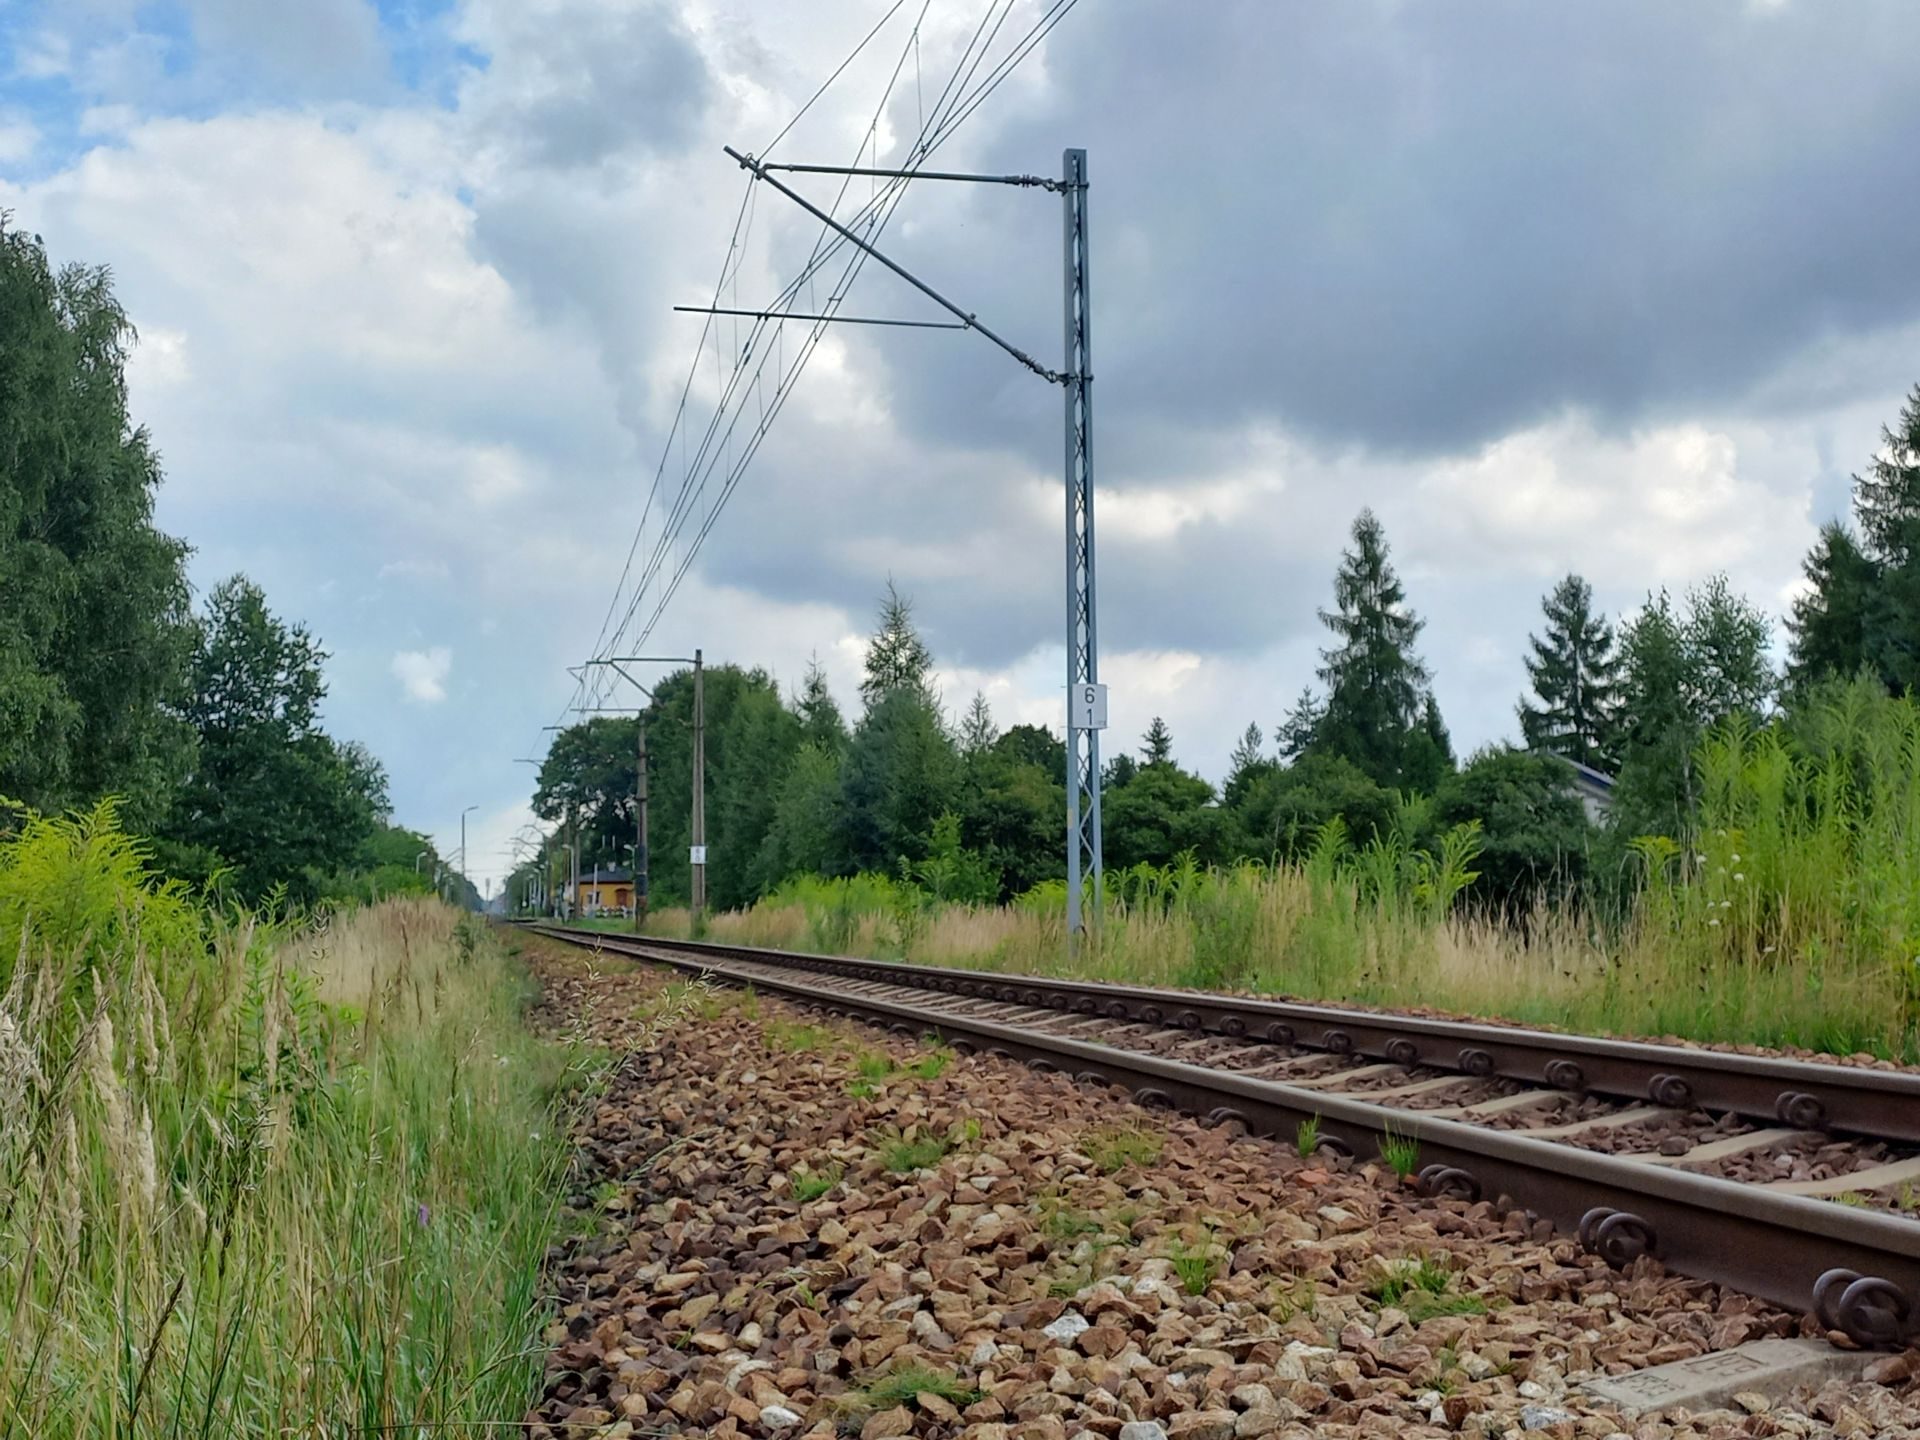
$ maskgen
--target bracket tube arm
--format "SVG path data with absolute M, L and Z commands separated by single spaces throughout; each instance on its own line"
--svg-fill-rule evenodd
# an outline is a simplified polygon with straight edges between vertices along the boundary
M 1064 383 L 1066 377 L 1045 367 L 923 282 L 793 190 L 769 174 L 767 167 L 727 145 L 725 152 L 758 179 L 770 185 L 861 250 L 898 275 L 949 312 L 993 342 L 1030 370 L 1053 383 Z

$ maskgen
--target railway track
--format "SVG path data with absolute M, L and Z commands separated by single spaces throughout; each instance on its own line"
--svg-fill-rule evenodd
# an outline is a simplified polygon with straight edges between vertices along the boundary
M 1883 1206 L 1913 1208 L 1920 1183 L 1920 1075 L 1212 994 L 926 967 L 536 926 L 538 933 L 755 988 L 908 1035 L 937 1034 L 959 1052 L 992 1054 L 1130 1091 L 1134 1099 L 1293 1143 L 1307 1126 L 1327 1150 L 1363 1158 L 1417 1145 L 1419 1188 L 1434 1197 L 1524 1210 L 1576 1235 L 1584 1248 L 1619 1269 L 1650 1253 L 1674 1271 L 1714 1281 L 1816 1316 L 1821 1326 L 1864 1346 L 1900 1345 L 1920 1336 L 1920 1218 Z

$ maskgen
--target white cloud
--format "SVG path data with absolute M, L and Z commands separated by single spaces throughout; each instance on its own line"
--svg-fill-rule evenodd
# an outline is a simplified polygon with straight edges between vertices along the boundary
M 400 651 L 391 660 L 391 672 L 400 681 L 406 700 L 420 704 L 436 704 L 447 699 L 445 684 L 451 672 L 452 656 L 449 647 L 440 646 L 423 651 Z
M 194 0 L 201 40 L 262 61 L 263 88 L 242 103 L 183 104 L 191 85 L 137 34 L 89 48 L 51 35 L 18 50 L 20 66 L 73 75 L 91 148 L 58 173 L 0 194 L 60 261 L 108 263 L 142 337 L 131 368 L 132 407 L 166 458 L 161 522 L 197 545 L 196 581 L 245 568 L 334 651 L 330 721 L 388 757 L 403 820 L 487 803 L 489 850 L 522 822 L 532 756 L 594 643 L 677 406 L 698 321 L 666 307 L 709 297 L 744 183 L 716 143 L 763 144 L 871 23 L 856 7 L 472 0 L 453 11 L 452 35 L 488 58 L 427 77 L 450 109 L 380 90 L 367 63 L 378 35 L 361 0 L 324 0 L 293 29 L 266 24 L 237 0 Z M 1510 732 L 1525 635 L 1554 576 L 1581 569 L 1615 615 L 1659 582 L 1683 586 L 1720 567 L 1763 602 L 1787 592 L 1836 474 L 1863 462 L 1920 333 L 1823 329 L 1772 391 L 1709 406 L 1681 398 L 1631 431 L 1542 404 L 1493 441 L 1435 459 L 1314 440 L 1283 422 L 1309 371 L 1394 335 L 1428 367 L 1415 408 L 1485 357 L 1436 349 L 1421 316 L 1465 314 L 1460 333 L 1556 337 L 1554 314 L 1422 290 L 1418 306 L 1349 314 L 1337 333 L 1262 323 L 1311 296 L 1233 250 L 1231 235 L 1285 239 L 1293 220 L 1234 223 L 1248 192 L 1144 99 L 1135 107 L 1166 153 L 1126 147 L 1092 48 L 1152 21 L 1083 9 L 1061 36 L 1060 66 L 1040 52 L 939 160 L 955 169 L 1048 166 L 1025 117 L 1055 89 L 1073 108 L 1072 141 L 1128 161 L 1099 169 L 1101 614 L 1116 752 L 1164 714 L 1183 761 L 1215 777 L 1249 718 L 1270 729 L 1313 672 L 1335 559 L 1355 510 L 1371 503 L 1387 526 L 1449 721 L 1463 747 Z M 831 332 L 647 648 L 769 667 L 789 686 L 817 653 L 843 706 L 856 713 L 862 637 L 889 571 L 917 600 L 953 711 L 983 688 L 1001 722 L 1060 723 L 1063 660 L 1058 396 L 973 337 Z M 887 244 L 1019 341 L 1047 355 L 1058 314 L 1055 211 L 1035 197 L 916 188 Z M 872 47 L 781 146 L 786 159 L 851 160 L 897 50 L 897 33 Z M 754 304 L 779 292 L 815 227 L 763 186 L 726 303 Z M 1337 261 L 1390 248 L 1394 228 L 1368 225 L 1362 185 L 1352 209 L 1285 207 L 1342 232 Z M 922 35 L 928 99 L 973 28 L 962 6 L 936 5 Z M 696 447 L 734 354 L 732 327 L 696 372 L 686 429 Z M 900 284 L 870 266 L 848 302 L 853 313 L 922 313 Z M 490 703 L 442 710 L 456 647 Z M 1339 141 L 1391 160 L 1374 115 Z M 1178 159 L 1184 202 L 1166 207 L 1154 166 Z M 1194 134 L 1235 84 L 1192 93 Z M 676 449 L 652 514 L 665 513 L 681 475 Z M 1187 300 L 1232 295 L 1232 325 Z M 1344 177 L 1346 149 L 1301 150 Z M 1438 185 L 1463 227 L 1476 203 Z M 1577 285 L 1564 309 L 1605 308 Z M 692 46 L 709 79 L 678 71 Z
M 18 164 L 31 158 L 39 145 L 40 133 L 36 126 L 22 118 L 0 117 L 0 164 Z
M 47 30 L 19 39 L 15 54 L 15 71 L 23 78 L 41 80 L 55 78 L 67 74 L 71 64 L 71 47 L 67 37 L 55 31 Z

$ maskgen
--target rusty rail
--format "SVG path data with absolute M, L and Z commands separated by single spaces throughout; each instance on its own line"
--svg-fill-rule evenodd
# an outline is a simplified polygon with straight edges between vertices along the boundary
M 1133 987 L 1091 985 L 817 957 L 694 942 L 645 940 L 536 924 L 535 932 L 784 995 L 812 1008 L 877 1023 L 905 1036 L 937 1035 L 962 1053 L 984 1053 L 1128 1090 L 1138 1104 L 1175 1109 L 1289 1142 L 1311 1121 L 1327 1146 L 1351 1155 L 1374 1155 L 1391 1138 L 1417 1142 L 1424 1165 L 1418 1181 L 1431 1196 L 1520 1207 L 1576 1235 L 1583 1248 L 1619 1268 L 1648 1253 L 1675 1271 L 1722 1284 L 1818 1317 L 1822 1325 L 1867 1346 L 1898 1345 L 1920 1335 L 1920 1222 L 1644 1164 L 1502 1131 L 962 1015 L 808 985 L 804 980 L 732 969 L 729 960 L 914 986 L 909 976 L 982 982 L 977 992 L 921 982 L 919 988 L 965 994 L 1065 1010 L 1048 996 L 1123 995 L 1129 1019 L 1149 1019 L 1141 1010 L 1176 1003 L 1202 1017 L 1199 1024 L 1167 1011 L 1171 1023 L 1250 1037 L 1204 1018 L 1246 1016 L 1248 1007 L 1350 1017 L 1350 1012 Z M 1775 1062 L 1860 1079 L 1914 1079 L 1882 1072 Z M 1421 1021 L 1420 1025 L 1509 1036 L 1503 1028 Z M 1563 1044 L 1577 1038 L 1521 1031 L 1521 1042 Z M 1688 1052 L 1688 1058 L 1756 1062 L 1760 1058 Z M 1378 1030 L 1401 1025 L 1400 1017 L 1364 1016 Z M 1369 1054 L 1356 1036 L 1353 1046 L 1323 1046 L 1344 1053 Z M 1674 1047 L 1635 1045 L 1631 1049 L 1670 1053 Z M 1402 1063 L 1429 1063 L 1417 1053 Z
M 676 940 L 647 939 L 648 946 L 694 956 L 736 958 L 965 996 L 1107 1017 L 1118 1023 L 1165 1024 L 1190 1030 L 1445 1070 L 1685 1109 L 1728 1112 L 1808 1130 L 1825 1129 L 1920 1145 L 1920 1074 L 1724 1052 L 1194 991 L 1015 975 Z

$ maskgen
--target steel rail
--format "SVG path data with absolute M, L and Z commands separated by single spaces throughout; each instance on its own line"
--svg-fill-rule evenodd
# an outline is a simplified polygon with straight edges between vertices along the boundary
M 1103 1016 L 1119 1023 L 1145 1023 L 1430 1068 L 1686 1109 L 1697 1108 L 1769 1120 L 1801 1130 L 1824 1129 L 1920 1145 L 1920 1074 L 1568 1034 L 1524 1028 L 1168 988 L 1060 979 L 782 951 L 698 941 L 648 939 L 650 945 L 692 955 L 736 958 L 965 996 Z
M 1179 1110 L 1291 1143 L 1305 1123 L 1317 1125 L 1322 1144 L 1351 1156 L 1377 1153 L 1389 1138 L 1419 1145 L 1421 1190 L 1434 1197 L 1523 1209 L 1577 1235 L 1581 1247 L 1619 1269 L 1648 1254 L 1674 1270 L 1815 1315 L 1823 1326 L 1866 1346 L 1899 1345 L 1920 1332 L 1920 1225 L 1905 1219 L 1669 1169 L 1337 1095 L 870 996 L 816 988 L 803 981 L 731 969 L 727 959 L 770 952 L 623 937 L 536 924 L 533 931 L 580 946 L 606 950 L 790 997 L 811 1009 L 872 1021 L 905 1036 L 935 1035 L 963 1053 L 983 1053 L 1129 1091 L 1138 1104 Z

